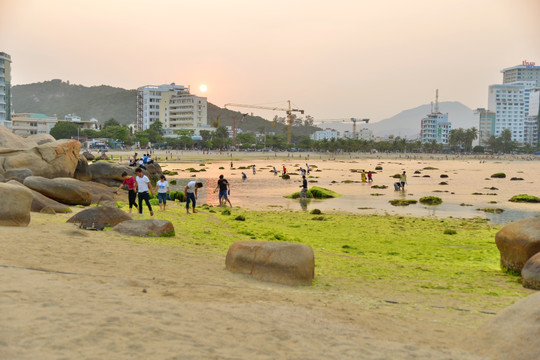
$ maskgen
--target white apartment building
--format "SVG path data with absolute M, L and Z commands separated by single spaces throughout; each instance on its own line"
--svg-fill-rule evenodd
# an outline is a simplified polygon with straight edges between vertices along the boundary
M 12 121 L 11 116 L 12 110 L 11 87 L 11 56 L 4 52 L 0 52 L 0 125 L 4 126 L 10 130 L 12 130 Z
M 190 94 L 189 89 L 183 86 L 172 84 L 168 85 L 161 85 L 157 86 L 151 85 L 145 86 L 138 88 L 137 97 L 137 130 L 147 130 L 157 119 L 161 122 L 166 134 L 173 135 L 175 130 L 193 130 L 196 134 L 202 129 L 209 129 L 207 122 L 207 98 Z
M 429 114 L 421 120 L 421 124 L 420 141 L 423 143 L 430 143 L 434 141 L 438 144 L 448 145 L 448 140 L 449 136 L 452 126 L 448 119 L 448 114 L 443 114 L 439 112 L 436 112 Z
M 503 73 L 503 84 L 506 84 L 518 82 L 534 82 L 540 85 L 540 66 L 536 66 L 535 62 L 523 61 L 521 65 L 503 69 L 501 72 Z
M 350 139 L 357 138 L 355 139 L 369 141 L 374 139 L 374 136 L 372 130 L 366 128 L 362 128 L 357 130 L 355 135 L 350 131 L 344 131 L 343 136 L 343 138 Z
M 35 113 L 20 113 L 18 114 L 12 114 L 13 133 L 20 136 L 26 136 L 45 133 L 50 135 L 50 131 L 55 125 L 58 121 L 56 116 L 52 117 L 47 116 L 43 114 Z
M 524 130 L 524 143 L 534 146 L 538 144 L 539 136 L 539 130 L 538 124 L 540 117 L 540 88 L 538 87 L 531 90 L 529 94 L 530 95 L 529 102 L 529 112 L 525 119 Z
M 310 137 L 313 140 L 317 141 L 325 139 L 329 140 L 334 139 L 338 139 L 339 135 L 339 132 L 333 129 L 327 128 L 327 129 L 314 132 Z
M 498 137 L 504 129 L 509 129 L 512 133 L 512 140 L 522 144 L 536 145 L 538 134 L 532 135 L 535 126 L 530 119 L 538 115 L 536 110 L 530 108 L 531 100 L 531 93 L 535 94 L 535 89 L 538 89 L 540 85 L 540 66 L 536 66 L 533 62 L 524 62 L 520 65 L 508 68 L 502 70 L 503 76 L 503 84 L 498 84 L 489 86 L 488 102 L 488 109 L 496 114 L 494 135 Z

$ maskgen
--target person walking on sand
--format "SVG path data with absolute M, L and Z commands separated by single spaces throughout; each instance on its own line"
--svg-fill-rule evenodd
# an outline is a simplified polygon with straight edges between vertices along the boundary
M 190 214 L 189 209 L 190 202 L 194 203 L 193 204 L 192 206 L 193 212 L 194 213 L 196 213 L 195 206 L 196 208 L 196 201 L 198 196 L 197 195 L 198 189 L 203 187 L 203 184 L 200 182 L 192 181 L 187 184 L 187 185 L 184 190 L 184 192 L 186 200 L 186 210 L 187 214 Z
M 219 189 L 219 193 L 218 197 L 219 201 L 219 206 L 225 206 L 226 208 L 226 203 L 228 202 L 231 208 L 233 206 L 232 205 L 228 197 L 229 194 L 230 196 L 230 185 L 223 175 L 219 175 L 219 179 L 217 182 L 216 190 L 215 188 L 214 193 Z
M 362 170 L 361 175 L 361 179 L 362 183 L 366 183 L 367 181 L 366 173 L 365 170 Z
M 138 200 L 139 206 L 138 205 L 139 214 L 143 214 L 143 200 L 144 200 L 150 212 L 151 217 L 154 214 L 149 200 L 150 199 L 149 192 L 154 194 L 154 190 L 150 181 L 146 175 L 143 175 L 142 168 L 138 168 L 135 171 L 136 175 L 135 179 L 137 184 Z
M 287 170 L 286 169 L 286 168 L 283 164 L 283 170 L 282 175 L 285 175 Z
M 273 168 L 273 171 L 274 175 L 277 175 L 277 170 L 274 166 Z
M 305 175 L 302 175 L 303 180 L 302 183 L 302 189 L 300 193 L 300 197 L 304 199 L 308 198 L 307 197 L 308 183 Z
M 406 172 L 404 170 L 403 172 L 400 176 L 400 180 L 401 190 L 404 190 L 404 187 L 407 182 Z
M 252 166 L 253 175 L 257 174 L 256 173 L 256 167 L 257 166 L 253 165 Z
M 308 163 L 306 163 L 306 169 L 308 176 L 310 173 L 310 168 Z
M 156 184 L 157 188 L 157 192 L 159 203 L 160 208 L 161 212 L 166 210 L 166 206 L 167 196 L 170 192 L 169 184 L 164 175 L 160 175 L 160 179 Z
M 247 175 L 243 172 L 241 173 L 242 175 L 242 181 L 245 181 L 247 179 Z
M 372 176 L 372 172 L 370 171 L 368 171 L 367 176 L 368 183 L 369 181 L 370 183 L 373 182 Z
M 233 163 L 231 160 L 230 164 L 230 168 L 233 169 Z
M 117 193 L 123 186 L 127 185 L 128 189 L 128 193 L 129 211 L 130 215 L 132 213 L 132 209 L 133 205 L 137 210 L 139 208 L 138 207 L 136 203 L 136 196 L 137 198 L 136 190 L 137 186 L 136 181 L 134 177 L 129 175 L 124 171 L 121 175 L 124 179 L 122 183 L 114 192 Z

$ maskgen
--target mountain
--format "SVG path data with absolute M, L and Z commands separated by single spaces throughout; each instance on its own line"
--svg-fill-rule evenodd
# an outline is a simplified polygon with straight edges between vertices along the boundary
M 426 104 L 400 112 L 392 117 L 373 123 L 365 124 L 358 121 L 357 128 L 367 128 L 373 131 L 375 136 L 381 136 L 392 135 L 410 138 L 414 138 L 418 136 L 420 132 L 420 125 L 421 119 L 431 112 L 431 104 Z M 473 110 L 459 102 L 443 102 L 439 103 L 439 112 L 447 113 L 453 129 L 464 128 L 478 127 L 478 123 L 474 119 Z M 341 132 L 348 130 L 352 132 L 352 123 L 327 123 L 319 125 L 325 128 L 333 128 Z
M 18 113 L 42 113 L 49 116 L 56 115 L 58 119 L 63 119 L 66 114 L 74 114 L 85 120 L 95 118 L 102 124 L 110 118 L 114 118 L 121 124 L 128 124 L 136 122 L 136 107 L 137 91 L 111 87 L 106 85 L 87 87 L 80 85 L 75 85 L 55 79 L 54 80 L 37 83 L 13 86 L 12 90 L 14 111 Z M 220 115 L 220 124 L 226 126 L 232 126 L 234 116 L 236 116 L 236 126 L 243 131 L 274 133 L 278 135 L 287 134 L 287 128 L 282 124 L 275 124 L 258 116 L 247 115 L 242 121 L 242 113 L 221 108 L 208 102 L 208 123 L 212 124 Z M 309 135 L 319 129 L 312 126 L 293 127 L 293 135 Z
M 12 90 L 13 104 L 14 111 L 18 113 L 41 113 L 51 116 L 55 115 L 62 120 L 66 114 L 75 114 L 84 120 L 97 119 L 101 123 L 113 117 L 122 124 L 128 124 L 136 121 L 136 90 L 127 90 L 104 85 L 99 86 L 87 87 L 80 85 L 75 85 L 55 79 L 54 80 L 37 83 L 13 86 Z

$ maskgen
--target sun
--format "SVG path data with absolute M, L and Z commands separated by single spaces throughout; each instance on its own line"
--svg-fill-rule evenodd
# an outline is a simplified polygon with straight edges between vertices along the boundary
M 206 92 L 207 90 L 207 86 L 204 84 L 203 83 L 200 87 L 200 91 L 202 92 Z

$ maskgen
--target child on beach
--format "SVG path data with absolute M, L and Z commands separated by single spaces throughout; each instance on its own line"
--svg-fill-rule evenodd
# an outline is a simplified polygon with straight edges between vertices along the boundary
M 161 211 L 165 211 L 166 207 L 167 194 L 170 192 L 169 184 L 164 175 L 162 175 L 161 174 L 159 182 L 158 180 L 156 184 L 158 190 L 157 191 L 160 209 Z
M 371 182 L 373 181 L 372 177 L 372 173 L 373 172 L 369 171 L 368 170 L 367 177 L 368 182 L 372 183 Z
M 243 172 L 242 173 L 242 181 L 245 181 L 247 179 L 247 175 Z
M 143 175 L 142 168 L 138 168 L 135 170 L 136 176 L 135 180 L 137 184 L 138 197 L 139 207 L 138 205 L 139 214 L 142 214 L 143 208 L 143 200 L 144 200 L 150 212 L 150 215 L 153 216 L 153 213 L 151 205 L 149 201 L 150 197 L 149 195 L 149 191 L 154 195 L 154 190 L 150 181 L 146 175 Z
M 203 187 L 203 184 L 200 182 L 192 181 L 187 184 L 184 191 L 186 200 L 186 210 L 187 214 L 190 214 L 189 209 L 190 202 L 192 202 L 193 213 L 196 213 L 195 207 L 196 207 L 197 192 L 199 188 Z
M 133 176 L 129 176 L 125 170 L 121 175 L 124 179 L 121 185 L 113 192 L 117 193 L 123 186 L 127 185 L 128 189 L 128 193 L 129 211 L 130 215 L 132 213 L 132 209 L 133 205 L 137 210 L 138 207 L 136 203 L 136 189 L 137 187 L 135 178 Z

